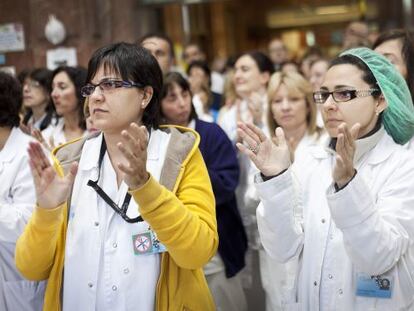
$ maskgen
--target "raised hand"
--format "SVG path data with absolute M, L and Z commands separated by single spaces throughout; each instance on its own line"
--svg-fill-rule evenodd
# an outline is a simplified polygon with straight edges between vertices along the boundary
M 347 184 L 353 177 L 355 173 L 355 170 L 353 161 L 356 147 L 355 144 L 355 140 L 357 139 L 360 128 L 359 122 L 352 126 L 351 130 L 349 130 L 346 124 L 342 122 L 342 124 L 338 126 L 338 131 L 336 147 L 336 159 L 332 174 L 334 182 L 338 185 L 339 189 L 340 188 Z
M 31 131 L 31 136 L 35 138 L 46 150 L 51 151 L 55 148 L 55 146 L 53 136 L 51 136 L 49 142 L 47 142 L 44 138 L 42 134 L 38 129 L 34 128 Z
M 125 174 L 124 180 L 130 189 L 137 189 L 144 185 L 149 178 L 149 174 L 146 169 L 148 139 L 148 132 L 145 126 L 139 126 L 135 123 L 131 123 L 127 130 L 122 131 L 123 142 L 119 142 L 117 145 L 120 150 L 128 161 L 128 166 L 121 163 L 117 164 L 118 168 Z
M 248 108 L 252 116 L 254 124 L 258 125 L 262 123 L 263 107 L 264 107 L 263 98 L 258 92 L 253 92 L 247 100 L 248 104 Z
M 37 200 L 37 203 L 41 208 L 52 209 L 63 203 L 68 199 L 77 171 L 78 166 L 76 162 L 72 164 L 69 173 L 63 177 L 58 176 L 58 175 L 50 164 L 48 158 L 46 157 L 40 144 L 36 142 L 31 142 L 28 149 L 29 157 L 29 162 L 34 181 Z
M 264 176 L 273 176 L 278 174 L 289 167 L 291 163 L 290 158 L 290 154 L 288 145 L 285 139 L 284 133 L 281 128 L 277 128 L 275 132 L 276 136 L 273 140 L 269 139 L 263 132 L 261 129 L 252 124 L 247 124 L 239 122 L 238 125 L 238 134 L 244 143 L 237 143 L 238 150 L 247 155 L 261 172 Z

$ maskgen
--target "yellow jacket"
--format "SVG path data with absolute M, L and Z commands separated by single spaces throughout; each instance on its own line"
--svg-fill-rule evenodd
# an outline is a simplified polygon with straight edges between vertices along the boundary
M 165 127 L 164 130 L 172 133 L 159 183 L 152 176 L 145 185 L 131 193 L 138 204 L 140 213 L 144 220 L 148 222 L 168 251 L 162 254 L 160 272 L 156 293 L 156 311 L 179 311 L 183 310 L 205 311 L 216 310 L 206 282 L 202 268 L 217 251 L 218 241 L 214 198 L 207 170 L 198 147 L 199 137 L 195 131 L 179 127 Z M 61 310 L 61 298 L 68 209 L 68 202 L 50 211 L 37 206 L 16 247 L 16 266 L 28 280 L 48 280 L 45 297 L 44 310 L 49 311 Z M 53 151 L 52 157 L 58 174 L 64 174 L 72 162 L 79 160 L 82 148 L 86 139 L 80 139 L 61 146 Z

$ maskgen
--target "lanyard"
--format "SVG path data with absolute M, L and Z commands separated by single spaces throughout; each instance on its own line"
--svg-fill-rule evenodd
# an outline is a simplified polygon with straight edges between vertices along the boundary
M 128 192 L 126 195 L 122 207 L 119 207 L 104 191 L 98 184 L 100 176 L 101 168 L 103 160 L 105 154 L 107 149 L 105 139 L 102 133 L 102 143 L 100 149 L 99 159 L 98 164 L 98 177 L 96 181 L 88 180 L 87 185 L 93 188 L 102 199 L 118 214 L 128 223 L 132 223 L 143 222 L 143 217 L 139 216 L 135 218 L 129 218 L 126 213 L 127 213 L 128 207 L 132 196 Z

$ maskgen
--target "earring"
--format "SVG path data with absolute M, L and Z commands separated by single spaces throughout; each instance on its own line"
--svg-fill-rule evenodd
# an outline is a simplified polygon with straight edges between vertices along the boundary
M 376 116 L 379 116 L 380 112 L 378 110 L 375 112 Z

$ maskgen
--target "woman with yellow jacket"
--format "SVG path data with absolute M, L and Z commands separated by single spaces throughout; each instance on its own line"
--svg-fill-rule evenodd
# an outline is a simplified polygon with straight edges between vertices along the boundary
M 198 147 L 199 135 L 192 130 L 176 127 L 159 127 L 160 106 L 159 95 L 162 85 L 162 74 L 157 62 L 147 50 L 131 44 L 117 43 L 98 49 L 89 61 L 87 83 L 81 92 L 88 100 L 89 109 L 95 127 L 102 132 L 63 145 L 53 151 L 54 170 L 38 144 L 33 142 L 28 151 L 37 194 L 37 205 L 30 221 L 17 243 L 16 266 L 26 278 L 34 280 L 48 280 L 43 310 L 214 310 L 214 304 L 203 274 L 202 268 L 216 252 L 218 244 L 213 195 L 207 171 Z

